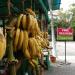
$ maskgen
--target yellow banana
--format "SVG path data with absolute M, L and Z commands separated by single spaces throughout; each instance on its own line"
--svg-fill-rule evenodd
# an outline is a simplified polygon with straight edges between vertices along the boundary
M 34 63 L 30 60 L 29 61 L 30 64 L 34 69 L 35 67 Z
M 23 49 L 23 53 L 25 57 L 25 58 L 30 59 L 31 57 L 28 49 Z
M 27 49 L 28 45 L 28 33 L 29 32 L 25 31 L 22 33 L 24 34 L 23 45 L 23 49 Z
M 18 28 L 15 33 L 14 42 L 13 41 L 14 45 L 14 51 L 17 51 L 17 47 L 20 34 L 20 29 Z
M 3 34 L 0 34 L 0 61 L 2 59 L 5 53 L 6 49 L 6 41 Z
M 35 42 L 34 42 L 33 38 L 29 38 L 28 44 L 30 53 L 33 58 L 36 54 Z
M 22 14 L 18 17 L 18 21 L 17 28 L 21 27 L 20 26 L 21 20 L 23 16 L 23 14 Z
M 26 15 L 23 15 L 23 18 L 22 23 L 23 29 L 26 29 Z
M 24 37 L 23 30 L 21 30 L 20 33 L 18 43 L 18 49 L 21 49 L 23 44 Z

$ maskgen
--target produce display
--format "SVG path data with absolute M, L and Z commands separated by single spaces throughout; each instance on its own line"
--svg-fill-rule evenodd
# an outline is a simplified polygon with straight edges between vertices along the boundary
M 46 32 L 41 32 L 40 28 L 39 27 L 37 19 L 35 18 L 36 16 L 34 12 L 30 9 L 27 9 L 27 14 L 21 14 L 17 17 L 19 18 L 16 18 L 11 21 L 9 26 L 12 26 L 14 29 L 13 34 L 12 32 L 13 36 L 13 51 L 17 53 L 18 51 L 22 51 L 24 57 L 29 60 L 29 63 L 34 67 L 36 64 L 37 66 L 37 60 L 36 59 L 41 57 L 42 51 L 42 49 L 47 47 L 49 42 L 48 43 L 47 36 L 48 38 L 48 33 Z
M 38 20 L 36 17 L 36 15 L 34 11 L 31 10 L 33 9 L 27 8 L 25 12 L 26 13 L 23 13 L 15 17 L 14 16 L 12 20 L 11 18 L 8 22 L 8 19 L 6 24 L 7 24 L 9 25 L 5 26 L 6 34 L 6 39 L 4 36 L 1 32 L 0 35 L 0 62 L 5 54 L 5 56 L 7 62 L 6 62 L 8 65 L 8 70 L 10 70 L 10 75 L 25 75 L 26 70 L 28 72 L 30 71 L 32 74 L 33 75 L 35 74 L 31 72 L 36 72 L 36 75 L 39 75 L 39 72 L 40 68 L 39 67 L 43 66 L 41 67 L 45 68 L 45 65 L 43 59 L 43 51 L 46 47 L 47 49 L 49 45 L 48 36 L 48 32 L 44 31 L 45 32 L 42 32 L 39 25 Z M 6 41 L 7 39 L 7 48 L 6 45 Z M 5 53 L 5 51 L 6 52 L 6 56 Z M 38 65 L 42 65 L 40 66 Z
M 43 59 L 44 58 L 44 54 L 43 51 L 47 48 L 49 47 L 48 34 L 49 33 L 43 30 L 44 29 L 47 30 L 47 28 L 46 25 L 45 26 L 46 28 L 43 28 L 44 25 L 45 24 L 48 24 L 49 23 L 48 20 L 49 20 L 46 12 L 47 12 L 46 8 L 45 7 L 46 7 L 45 5 L 43 8 L 43 6 L 40 1 L 36 2 L 35 0 L 18 0 L 20 1 L 16 0 L 12 0 L 4 1 L 6 0 L 1 0 L 0 5 L 1 3 L 1 10 L 0 10 L 2 14 L 1 15 L 3 16 L 0 16 L 1 20 L 1 24 L 0 26 L 2 29 L 2 33 L 0 30 L 0 71 L 1 69 L 0 75 L 43 75 L 42 73 L 43 69 L 41 68 L 44 68 L 45 70 L 46 66 L 45 63 Z M 40 5 L 41 7 L 41 8 L 37 6 Z M 44 11 L 44 7 L 46 9 Z M 8 14 L 6 13 L 7 11 L 8 13 Z M 43 26 L 41 26 L 42 24 Z M 42 31 L 41 30 L 42 27 Z

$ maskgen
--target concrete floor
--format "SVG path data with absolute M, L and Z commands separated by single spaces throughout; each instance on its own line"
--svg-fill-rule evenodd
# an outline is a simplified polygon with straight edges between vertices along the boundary
M 66 51 L 67 53 L 66 52 L 67 56 L 75 56 L 75 41 L 71 41 L 73 42 L 66 42 Z M 59 56 L 64 56 L 65 54 L 65 42 L 56 42 L 56 48 L 58 57 Z
M 75 42 L 67 42 L 67 48 L 66 46 L 67 54 L 67 62 L 68 62 L 72 63 L 68 65 L 63 64 L 65 65 L 61 65 L 61 62 L 64 62 L 65 58 L 64 56 L 65 54 L 65 47 L 64 42 L 56 42 L 57 56 L 58 56 L 57 61 L 57 63 L 51 65 L 50 69 L 47 71 L 46 70 L 44 75 L 75 75 Z
M 55 64 L 51 66 L 51 67 L 47 72 L 46 70 L 45 75 L 75 75 L 75 64 L 74 63 L 68 64 L 70 65 L 67 65 L 63 64 L 65 65 L 60 65 L 60 62 L 59 64 Z

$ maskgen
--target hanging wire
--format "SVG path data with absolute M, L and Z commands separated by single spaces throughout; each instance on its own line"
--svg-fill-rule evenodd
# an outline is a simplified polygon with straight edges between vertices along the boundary
M 35 0 L 34 1 L 34 13 L 35 11 Z
M 22 0 L 22 4 L 23 12 L 24 14 L 24 0 Z
M 32 0 L 31 1 L 31 10 L 32 8 Z
M 10 5 L 10 0 L 8 0 L 8 6 L 9 16 L 11 14 Z

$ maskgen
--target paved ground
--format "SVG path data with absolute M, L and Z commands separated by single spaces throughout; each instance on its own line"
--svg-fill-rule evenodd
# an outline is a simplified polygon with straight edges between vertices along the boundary
M 75 56 L 75 42 L 66 42 L 66 46 L 67 56 Z M 56 42 L 56 48 L 58 56 L 64 56 L 65 52 L 64 54 L 65 50 L 65 43 L 63 42 Z
M 66 42 L 66 53 L 67 57 L 66 55 L 67 61 L 68 61 L 72 63 L 75 63 L 75 42 Z M 64 62 L 65 58 L 65 43 L 63 42 L 56 42 L 56 48 L 57 52 L 58 60 L 62 61 L 63 60 Z
M 65 50 L 65 46 L 64 42 L 57 42 L 56 45 L 58 58 L 56 59 L 60 62 L 55 63 L 57 64 L 52 64 L 51 68 L 49 68 L 51 69 L 47 71 L 46 70 L 45 75 L 75 75 L 75 42 L 67 42 L 67 49 L 66 47 L 67 51 L 67 62 L 68 62 L 72 63 L 68 65 L 61 65 L 61 61 L 64 62 L 64 58 L 66 58 L 64 56 L 65 52 L 64 54 Z
M 66 65 L 68 66 L 64 65 L 64 66 L 52 67 L 52 69 L 48 71 L 45 72 L 45 75 L 75 75 L 75 65 L 74 67 L 75 63 L 74 65 Z
M 45 74 L 46 75 L 75 75 L 75 64 L 72 64 L 72 63 L 68 65 L 60 65 L 61 63 L 57 64 L 56 66 L 56 64 L 51 67 L 50 70 L 46 71 Z

